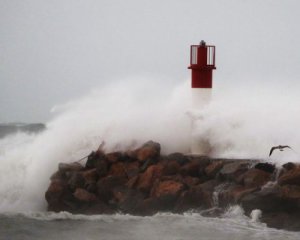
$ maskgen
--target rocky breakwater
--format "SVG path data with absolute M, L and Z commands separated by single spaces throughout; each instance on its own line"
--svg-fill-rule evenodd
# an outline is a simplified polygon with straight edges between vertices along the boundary
M 120 212 L 138 215 L 150 215 L 164 211 L 180 213 L 190 210 L 198 211 L 211 216 L 217 216 L 223 213 L 228 206 L 238 204 L 242 206 L 246 214 L 250 215 L 253 210 L 258 209 L 262 211 L 261 221 L 272 227 L 294 230 L 300 230 L 300 166 L 290 163 L 283 165 L 281 169 L 276 169 L 273 164 L 252 160 L 234 159 L 217 159 L 200 156 L 187 156 L 180 153 L 175 153 L 165 156 L 160 155 L 160 144 L 150 141 L 133 151 L 105 153 L 101 150 L 93 152 L 89 155 L 84 166 L 77 162 L 71 163 L 59 163 L 58 171 L 51 176 L 51 183 L 45 194 L 49 211 L 68 211 L 72 213 L 91 214 L 109 214 Z

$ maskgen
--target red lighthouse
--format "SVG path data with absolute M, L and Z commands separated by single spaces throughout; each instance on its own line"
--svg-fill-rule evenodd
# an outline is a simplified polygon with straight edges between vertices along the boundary
M 199 45 L 193 45 L 191 46 L 190 55 L 190 65 L 188 68 L 192 70 L 192 88 L 207 88 L 211 89 L 212 87 L 212 72 L 215 68 L 216 70 L 215 63 L 215 46 L 207 45 L 206 45 L 205 41 L 202 40 Z

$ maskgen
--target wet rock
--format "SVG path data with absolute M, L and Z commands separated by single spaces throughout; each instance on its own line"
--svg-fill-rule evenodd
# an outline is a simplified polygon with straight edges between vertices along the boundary
M 69 188 L 73 191 L 77 188 L 83 188 L 85 184 L 85 181 L 81 173 L 77 172 L 72 172 L 69 178 L 67 183 L 68 183 Z
M 163 181 L 159 182 L 157 186 L 153 187 L 153 188 L 151 191 L 150 197 L 157 198 L 162 197 L 168 195 L 174 196 L 175 197 L 179 196 L 179 195 L 185 188 L 184 184 L 181 183 L 177 181 L 169 180 L 165 180 L 167 181 Z
M 280 198 L 280 190 L 278 186 L 274 185 L 266 188 L 263 188 L 259 191 L 254 192 L 241 197 L 240 202 L 242 206 L 248 213 L 255 209 L 261 209 L 263 213 L 267 213 L 276 211 L 280 211 L 284 209 L 285 207 L 284 201 Z
M 58 171 L 55 172 L 55 173 L 51 175 L 50 180 L 64 180 L 66 177 L 65 173 L 58 170 Z
M 125 164 L 121 162 L 117 162 L 117 163 L 112 164 L 108 173 L 108 175 L 113 176 L 122 177 L 127 178 L 127 173 L 125 168 Z
M 144 162 L 149 159 L 155 159 L 159 157 L 160 153 L 160 148 L 161 150 L 160 144 L 152 141 L 146 142 L 143 146 L 136 150 L 136 156 L 139 161 Z
M 200 179 L 195 177 L 187 176 L 183 178 L 183 180 L 186 185 L 190 187 L 191 187 L 198 185 L 200 183 Z
M 108 162 L 112 164 L 113 163 L 119 162 L 121 161 L 125 161 L 126 158 L 122 152 L 114 152 L 106 154 L 106 158 Z
M 300 185 L 300 170 L 299 166 L 288 171 L 279 177 L 278 182 L 278 184 L 283 185 L 287 184 L 296 185 Z
M 176 162 L 181 166 L 189 162 L 189 158 L 181 153 L 171 153 L 173 154 L 169 154 L 167 157 L 168 161 L 174 161 Z
M 225 164 L 219 172 L 221 177 L 226 180 L 234 181 L 238 182 L 237 181 L 241 174 L 245 173 L 249 168 L 250 167 L 250 163 L 247 161 L 236 161 L 238 162 L 234 162 L 226 164 Z
M 203 209 L 210 208 L 214 205 L 212 196 L 214 189 L 217 184 L 217 181 L 213 180 L 211 180 L 207 182 L 206 183 L 197 185 L 198 186 L 193 187 L 186 191 L 182 192 L 178 199 L 174 209 L 174 211 L 179 212 L 183 212 L 192 209 Z
M 213 178 L 221 169 L 223 167 L 224 163 L 222 160 L 218 160 L 220 161 L 215 161 L 209 164 L 205 169 L 205 174 L 209 177 Z
M 50 185 L 45 194 L 45 197 L 48 204 L 48 211 L 52 211 L 56 212 L 63 211 L 71 211 L 75 209 L 76 209 L 76 205 L 73 203 L 74 201 L 72 194 L 68 188 L 66 183 L 64 181 L 58 180 L 54 180 L 52 181 L 51 181 Z
M 258 163 L 253 167 L 256 169 L 258 169 L 272 174 L 274 172 L 276 168 L 274 164 L 268 163 Z
M 282 165 L 282 167 L 286 170 L 288 171 L 296 168 L 297 166 L 295 163 L 289 162 Z
M 127 183 L 126 184 L 127 187 L 131 189 L 135 188 L 138 182 L 139 178 L 138 174 L 137 176 L 135 176 L 129 179 Z
M 88 168 L 97 168 L 97 166 L 98 162 L 102 162 L 107 161 L 106 158 L 105 154 L 102 151 L 98 150 L 99 151 L 94 151 L 88 156 L 87 161 L 85 167 Z
M 136 212 L 137 205 L 141 203 L 144 200 L 145 196 L 143 193 L 137 190 L 131 189 L 124 187 L 117 187 L 119 188 L 115 188 L 113 192 L 114 196 L 114 198 L 117 202 L 118 208 L 119 209 L 123 212 L 128 213 L 135 214 Z
M 85 182 L 85 184 L 87 184 L 97 182 L 97 181 L 99 177 L 98 173 L 96 168 L 92 169 L 86 171 L 83 171 L 81 174 Z
M 284 186 L 280 187 L 280 193 L 279 193 L 281 198 L 291 200 L 300 200 L 300 186 L 296 185 L 282 185 Z M 300 205 L 299 206 L 300 208 Z
M 97 201 L 97 198 L 95 194 L 89 192 L 84 189 L 80 188 L 77 188 L 73 194 L 73 195 L 75 198 L 77 200 L 81 202 L 85 202 L 90 203 L 88 202 L 93 202 Z
M 112 193 L 113 189 L 119 186 L 125 185 L 127 179 L 123 177 L 113 176 L 108 176 L 97 181 L 97 194 L 98 198 L 104 202 L 104 203 L 108 203 L 111 199 L 113 195 Z
M 163 170 L 163 175 L 173 175 L 177 174 L 180 170 L 181 168 L 180 164 L 176 161 L 174 160 L 170 160 L 172 161 L 168 161 L 165 166 Z
M 220 206 L 225 207 L 232 204 L 238 204 L 240 200 L 241 199 L 248 194 L 252 193 L 256 191 L 259 191 L 259 188 L 255 187 L 250 188 L 232 183 L 234 184 L 230 184 L 224 187 L 224 189 L 221 189 L 218 196 L 219 204 Z
M 181 167 L 180 172 L 183 176 L 186 176 L 199 177 L 200 161 L 194 159 L 192 160 L 188 163 Z
M 124 166 L 126 171 L 126 173 L 129 179 L 130 178 L 131 178 L 138 175 L 140 171 L 139 166 L 140 168 L 139 162 L 135 161 L 136 162 L 126 162 Z
M 81 164 L 77 162 L 72 162 L 74 163 L 59 163 L 58 168 L 59 172 L 64 173 L 68 171 L 71 172 L 77 172 L 83 170 L 84 168 Z
M 262 186 L 268 182 L 271 178 L 271 174 L 261 170 L 253 168 L 249 170 L 240 177 L 239 180 L 240 183 L 247 187 L 257 187 Z
M 162 175 L 163 171 L 163 166 L 161 165 L 152 165 L 142 174 L 140 176 L 137 185 L 137 189 L 138 189 L 145 193 L 150 192 L 150 190 L 155 179 L 159 179 Z

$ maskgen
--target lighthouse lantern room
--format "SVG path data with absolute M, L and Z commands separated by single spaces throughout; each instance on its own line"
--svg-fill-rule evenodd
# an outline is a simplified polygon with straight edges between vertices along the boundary
M 205 41 L 202 40 L 199 45 L 192 45 L 190 51 L 190 65 L 188 68 L 192 70 L 192 88 L 212 88 L 212 72 L 215 68 L 216 70 L 215 63 L 215 46 L 210 45 L 206 45 Z

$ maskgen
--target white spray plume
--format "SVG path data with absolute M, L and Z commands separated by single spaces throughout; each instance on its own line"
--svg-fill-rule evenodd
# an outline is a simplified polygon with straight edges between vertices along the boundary
M 34 211 L 47 209 L 44 194 L 49 183 L 49 177 L 57 168 L 58 162 L 71 162 L 79 159 L 97 148 L 101 142 L 105 141 L 106 152 L 136 147 L 146 141 L 151 140 L 159 142 L 162 146 L 163 154 L 177 151 L 185 153 L 189 153 L 191 130 L 191 121 L 188 112 L 192 112 L 198 119 L 193 134 L 198 134 L 199 139 L 206 139 L 210 144 L 213 150 L 212 155 L 216 157 L 251 158 L 260 158 L 279 163 L 286 161 L 299 161 L 298 154 L 300 150 L 300 135 L 296 132 L 300 124 L 300 116 L 299 109 L 295 105 L 298 101 L 297 91 L 292 91 L 287 95 L 281 95 L 282 89 L 272 88 L 272 92 L 267 86 L 260 86 L 258 91 L 256 87 L 245 86 L 231 89 L 218 86 L 214 91 L 212 101 L 205 109 L 191 109 L 191 91 L 189 81 L 173 86 L 171 82 L 160 78 L 159 82 L 152 79 L 134 78 L 111 84 L 100 89 L 95 90 L 87 96 L 75 101 L 56 107 L 56 117 L 47 124 L 47 130 L 36 136 L 25 134 L 20 134 L 8 137 L 0 140 L 0 160 L 1 164 L 0 175 L 0 211 Z M 291 146 L 295 151 L 274 152 L 270 159 L 268 155 L 270 147 L 279 144 L 286 144 Z

